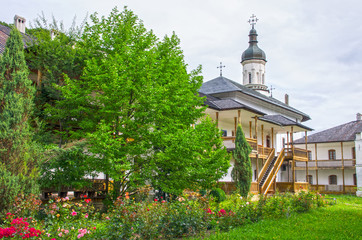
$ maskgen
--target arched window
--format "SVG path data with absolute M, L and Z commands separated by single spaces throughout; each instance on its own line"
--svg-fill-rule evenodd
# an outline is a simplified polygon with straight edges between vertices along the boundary
M 352 159 L 356 159 L 356 154 L 355 147 L 352 147 Z
M 331 175 L 327 178 L 329 179 L 329 185 L 337 185 L 337 176 L 335 175 Z
M 313 176 L 312 175 L 308 175 L 307 178 L 307 180 L 309 184 L 313 184 Z
M 264 74 L 262 74 L 262 84 L 265 84 L 265 81 Z
M 330 160 L 336 160 L 336 153 L 334 149 L 330 149 L 332 150 L 328 150 L 329 161 Z
M 249 84 L 251 84 L 252 78 L 251 73 L 249 73 Z

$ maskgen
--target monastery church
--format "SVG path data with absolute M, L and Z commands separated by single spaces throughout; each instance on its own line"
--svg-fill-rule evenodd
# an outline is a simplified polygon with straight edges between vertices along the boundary
M 253 14 L 249 22 L 252 27 L 249 33 L 249 47 L 242 53 L 241 60 L 243 77 L 241 81 L 233 81 L 223 76 L 220 70 L 220 76 L 204 83 L 199 91 L 201 96 L 207 97 L 205 103 L 208 107 L 206 112 L 223 132 L 224 144 L 230 152 L 235 148 L 235 136 L 237 125 L 241 124 L 246 138 L 253 150 L 250 155 L 252 163 L 253 175 L 251 191 L 257 193 L 271 193 L 277 190 L 281 192 L 286 191 L 296 191 L 304 189 L 318 190 L 322 192 L 356 192 L 356 181 L 350 179 L 356 178 L 355 169 L 355 158 L 349 156 L 348 170 L 342 172 L 348 181 L 343 180 L 343 186 L 334 187 L 325 178 L 329 176 L 328 172 L 335 171 L 337 167 L 341 168 L 342 164 L 330 163 L 327 168 L 327 173 L 323 173 L 319 178 L 320 182 L 312 181 L 312 177 L 317 178 L 316 165 L 308 162 L 312 155 L 307 132 L 312 130 L 303 123 L 311 119 L 308 115 L 289 105 L 288 94 L 284 103 L 272 97 L 268 89 L 265 69 L 267 61 L 265 52 L 258 47 L 257 33 L 255 26 L 257 20 Z M 225 191 L 230 192 L 235 188 L 231 175 L 232 166 L 227 175 L 220 181 Z M 298 140 L 298 145 L 294 145 L 294 137 L 298 133 L 304 134 L 305 138 Z M 283 136 L 283 143 L 276 140 Z M 230 160 L 233 166 L 234 161 Z

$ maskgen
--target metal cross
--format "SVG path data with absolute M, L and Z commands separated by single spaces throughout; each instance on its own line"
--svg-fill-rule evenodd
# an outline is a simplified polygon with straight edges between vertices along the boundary
M 222 62 L 220 62 L 220 66 L 216 68 L 220 68 L 220 76 L 222 76 L 222 68 L 225 68 L 225 64 L 223 67 Z
M 275 88 L 273 88 L 272 84 L 270 88 L 271 96 L 272 97 L 273 97 L 272 93 L 274 89 L 275 91 Z
M 252 29 L 254 29 L 254 26 L 259 19 L 253 14 L 248 21 L 251 26 L 252 24 Z

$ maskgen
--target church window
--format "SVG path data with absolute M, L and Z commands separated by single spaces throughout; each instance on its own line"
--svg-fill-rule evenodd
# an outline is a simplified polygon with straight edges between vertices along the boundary
M 336 160 L 336 151 L 333 149 L 329 150 L 328 151 L 329 160 Z
M 337 185 L 337 176 L 335 175 L 331 175 L 327 178 L 329 179 L 329 185 Z
M 257 76 L 258 83 L 260 83 L 260 76 L 258 72 L 257 73 L 256 72 Z
M 264 74 L 262 74 L 262 84 L 265 84 L 265 81 Z
M 249 84 L 251 84 L 251 78 L 252 80 L 251 74 L 250 72 L 249 75 Z

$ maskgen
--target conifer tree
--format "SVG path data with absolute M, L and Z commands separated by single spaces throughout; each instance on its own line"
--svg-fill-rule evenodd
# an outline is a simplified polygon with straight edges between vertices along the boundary
M 250 190 L 251 183 L 252 177 L 252 172 L 251 161 L 249 155 L 252 150 L 245 137 L 241 126 L 238 125 L 236 133 L 235 145 L 235 149 L 233 152 L 233 156 L 235 163 L 231 175 L 233 180 L 236 184 L 238 190 L 243 197 L 247 197 Z
M 24 50 L 22 36 L 18 30 L 13 28 L 7 41 L 4 53 L 0 60 L 0 149 L 0 156 L 1 164 L 7 168 L 11 172 L 16 175 L 20 174 L 24 176 L 30 175 L 34 165 L 34 161 L 30 153 L 33 148 L 31 146 L 31 133 L 29 123 L 29 118 L 32 112 L 33 106 L 34 89 L 32 85 L 32 81 L 28 78 L 29 73 L 24 56 Z

